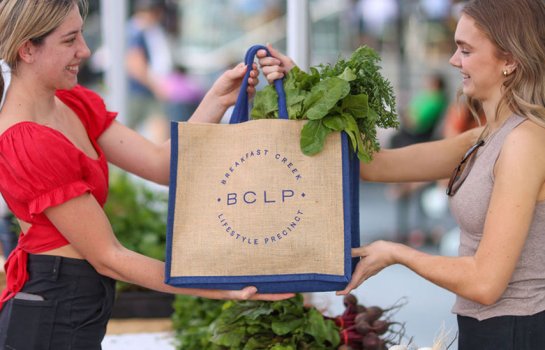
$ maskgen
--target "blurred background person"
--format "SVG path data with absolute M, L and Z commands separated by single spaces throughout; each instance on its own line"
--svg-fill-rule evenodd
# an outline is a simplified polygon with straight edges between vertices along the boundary
M 135 0 L 133 13 L 127 24 L 127 51 L 125 60 L 128 77 L 128 113 L 130 117 L 127 121 L 127 125 L 134 129 L 141 129 L 146 121 L 151 118 L 165 118 L 165 110 L 162 101 L 166 100 L 166 93 L 161 85 L 162 80 L 173 71 L 174 67 L 168 35 L 162 23 L 165 13 L 165 4 L 163 0 Z
M 167 119 L 173 121 L 187 121 L 193 113 L 204 96 L 206 92 L 201 83 L 188 74 L 186 68 L 178 64 L 172 72 L 165 76 L 161 83 L 161 88 L 164 93 L 164 106 Z
M 416 143 L 429 141 L 435 137 L 438 126 L 441 122 L 449 103 L 448 95 L 445 78 L 442 73 L 432 73 L 426 78 L 426 82 L 422 90 L 412 97 L 408 104 L 407 108 L 402 112 L 401 119 L 401 126 L 399 132 L 393 137 L 391 142 L 393 147 L 400 147 Z
M 470 108 L 464 100 L 458 100 L 450 104 L 446 112 L 442 129 L 442 136 L 446 138 L 455 136 L 475 127 L 486 125 L 486 119 L 482 110 L 479 106 L 473 106 Z

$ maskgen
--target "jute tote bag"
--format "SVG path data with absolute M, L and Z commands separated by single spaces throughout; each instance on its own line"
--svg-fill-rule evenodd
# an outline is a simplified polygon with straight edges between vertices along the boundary
M 288 120 L 282 81 L 274 82 L 279 98 L 280 120 L 248 120 L 248 105 L 247 86 L 248 70 L 229 124 L 171 123 L 171 170 L 169 200 L 166 265 L 166 283 L 174 286 L 219 289 L 240 289 L 249 285 L 256 286 L 260 292 L 301 292 L 341 290 L 349 282 L 354 264 L 351 255 L 351 248 L 359 245 L 359 200 L 358 196 L 359 164 L 345 134 L 335 133 L 330 135 L 322 152 L 311 157 L 302 154 L 299 144 L 301 129 L 305 121 Z M 256 51 L 265 46 L 255 45 L 246 54 L 246 64 L 252 65 Z

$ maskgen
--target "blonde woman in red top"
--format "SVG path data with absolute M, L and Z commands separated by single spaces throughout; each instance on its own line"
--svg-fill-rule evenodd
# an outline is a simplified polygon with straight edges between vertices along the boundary
M 117 240 L 102 207 L 106 201 L 108 188 L 108 162 L 151 181 L 167 185 L 169 177 L 170 143 L 156 145 L 115 121 L 116 114 L 107 110 L 101 98 L 95 93 L 78 85 L 78 66 L 91 55 L 82 35 L 85 0 L 2 0 L 0 4 L 0 60 L 2 66 L 0 117 L 0 192 L 19 221 L 22 230 L 18 246 L 6 262 L 7 286 L 0 298 L 0 349 L 100 349 L 114 296 L 114 280 L 122 280 L 159 291 L 222 299 L 282 299 L 292 295 L 258 295 L 254 286 L 238 291 L 225 291 L 175 288 L 164 284 L 164 263 L 126 249 Z M 227 108 L 235 102 L 246 67 L 240 65 L 222 74 L 204 98 L 190 121 L 217 123 Z M 249 81 L 249 92 L 253 94 L 258 74 L 254 68 Z

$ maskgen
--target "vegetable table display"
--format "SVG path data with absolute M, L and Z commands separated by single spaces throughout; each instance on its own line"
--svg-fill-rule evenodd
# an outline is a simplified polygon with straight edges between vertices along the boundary
M 405 337 L 405 324 L 393 321 L 396 311 L 405 305 L 407 299 L 401 299 L 390 307 L 384 309 L 377 306 L 366 306 L 359 304 L 355 296 L 349 295 L 343 298 L 345 311 L 337 317 L 326 317 L 313 305 L 305 305 L 302 293 L 293 298 L 276 302 L 254 301 L 223 301 L 177 295 L 173 320 L 179 350 L 199 350 L 203 349 L 214 350 L 386 350 L 390 346 L 401 343 Z

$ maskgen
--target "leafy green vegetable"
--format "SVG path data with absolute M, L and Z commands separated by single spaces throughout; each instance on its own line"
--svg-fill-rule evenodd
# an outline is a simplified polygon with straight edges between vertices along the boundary
M 306 154 L 315 154 L 320 152 L 323 148 L 327 136 L 332 130 L 326 126 L 322 120 L 311 120 L 304 125 L 301 135 L 300 144 L 302 151 Z
M 276 302 L 254 301 L 229 301 L 224 304 L 223 311 L 210 327 L 213 334 L 211 343 L 222 346 L 220 349 L 267 350 L 328 349 L 336 348 L 340 342 L 339 332 L 333 321 L 327 320 L 314 308 L 307 308 L 303 306 L 303 298 L 301 294 L 291 299 Z
M 364 45 L 353 52 L 349 60 L 340 59 L 333 65 L 321 65 L 310 68 L 310 73 L 306 73 L 295 67 L 289 72 L 284 80 L 288 111 L 290 119 L 308 119 L 301 133 L 301 149 L 305 155 L 313 155 L 322 151 L 327 135 L 333 131 L 343 131 L 348 134 L 353 148 L 357 153 L 360 160 L 371 161 L 373 153 L 380 149 L 376 131 L 376 127 L 387 128 L 399 126 L 396 113 L 395 98 L 391 84 L 380 73 L 378 63 L 381 59 L 374 50 Z M 273 86 L 269 85 L 256 93 L 251 114 L 252 119 L 278 118 L 277 94 Z
M 190 350 L 204 349 L 219 350 L 317 350 L 336 349 L 340 342 L 339 330 L 332 320 L 325 319 L 321 313 L 314 308 L 308 308 L 303 305 L 303 298 L 300 294 L 295 297 L 287 300 L 273 302 L 257 301 L 229 301 L 225 302 L 182 296 L 177 296 L 175 307 L 176 312 L 173 318 L 179 344 L 179 349 Z
M 348 95 L 350 91 L 350 87 L 348 82 L 339 78 L 331 77 L 321 81 L 314 86 L 312 88 L 303 102 L 303 107 L 306 112 L 307 119 L 314 120 L 322 119 L 327 113 L 331 109 L 336 105 L 338 101 Z
M 183 295 L 177 295 L 174 304 L 174 312 L 172 315 L 173 327 L 176 333 L 177 348 L 185 350 L 200 350 L 204 349 L 213 350 L 219 350 L 221 347 L 210 342 L 212 334 L 208 326 L 221 314 L 224 301 L 201 298 Z

